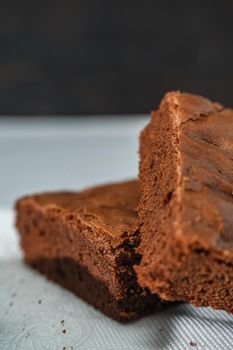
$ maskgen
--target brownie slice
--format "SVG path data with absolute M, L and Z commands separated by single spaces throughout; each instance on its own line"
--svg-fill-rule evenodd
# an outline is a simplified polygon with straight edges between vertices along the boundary
M 140 256 L 134 251 L 139 243 L 139 235 L 136 223 L 137 219 L 136 208 L 139 198 L 138 183 L 133 181 L 123 183 L 101 186 L 78 193 L 61 192 L 57 193 L 47 193 L 29 196 L 18 200 L 16 205 L 17 215 L 17 225 L 21 238 L 21 243 L 26 262 L 49 278 L 65 287 L 112 318 L 123 321 L 133 319 L 145 314 L 159 304 L 158 298 L 150 293 L 146 288 L 140 288 L 132 265 L 139 262 Z
M 169 300 L 181 300 L 190 302 L 197 306 L 208 306 L 233 312 L 233 110 L 225 108 L 202 97 L 180 92 L 170 92 L 165 95 L 158 111 L 152 113 L 151 121 L 142 132 L 140 143 L 140 182 L 142 194 L 139 206 L 139 220 L 141 229 L 142 243 L 139 250 L 143 255 L 140 267 L 136 268 L 141 284 L 150 288 L 152 292 L 157 293 L 163 298 Z

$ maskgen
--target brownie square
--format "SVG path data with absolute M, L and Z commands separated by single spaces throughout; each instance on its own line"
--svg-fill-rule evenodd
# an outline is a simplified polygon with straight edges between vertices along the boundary
M 140 288 L 132 265 L 139 263 L 140 255 L 134 252 L 139 243 L 139 233 L 137 227 L 137 217 L 136 208 L 139 197 L 138 184 L 136 180 L 123 183 L 100 186 L 77 193 L 65 192 L 39 194 L 25 197 L 17 201 L 16 207 L 17 213 L 17 227 L 20 234 L 22 248 L 24 252 L 25 261 L 50 279 L 65 287 L 112 318 L 123 321 L 133 319 L 152 311 L 159 303 L 159 299 L 145 288 Z
M 141 284 L 150 288 L 153 293 L 158 293 L 160 297 L 169 300 L 180 300 L 190 302 L 197 306 L 211 306 L 216 309 L 223 309 L 233 313 L 233 111 L 202 97 L 180 92 L 172 92 L 165 95 L 158 111 L 152 113 L 151 121 L 142 132 L 140 142 L 140 183 L 142 195 L 139 206 L 139 218 L 142 241 L 139 250 L 143 256 L 140 266 L 136 268 Z

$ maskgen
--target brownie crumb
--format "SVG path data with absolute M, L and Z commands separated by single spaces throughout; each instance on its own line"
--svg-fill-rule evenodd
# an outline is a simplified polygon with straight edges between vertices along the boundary
M 64 320 L 63 320 L 60 322 L 63 327 L 64 325 Z
M 38 304 L 41 304 L 42 302 L 42 300 L 38 300 Z
M 197 346 L 197 343 L 192 341 L 190 341 L 190 346 L 194 347 Z
M 65 328 L 62 332 L 65 334 L 66 332 Z

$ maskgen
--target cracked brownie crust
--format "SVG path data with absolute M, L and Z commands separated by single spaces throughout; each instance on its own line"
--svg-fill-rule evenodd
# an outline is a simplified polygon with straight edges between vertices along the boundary
M 172 92 L 165 95 L 158 111 L 152 113 L 151 121 L 142 132 L 140 143 L 140 183 L 142 195 L 139 206 L 139 218 L 142 242 L 139 249 L 143 256 L 140 266 L 136 268 L 140 283 L 167 300 L 181 300 L 188 301 L 197 306 L 208 306 L 233 312 L 233 111 L 202 97 L 178 92 Z

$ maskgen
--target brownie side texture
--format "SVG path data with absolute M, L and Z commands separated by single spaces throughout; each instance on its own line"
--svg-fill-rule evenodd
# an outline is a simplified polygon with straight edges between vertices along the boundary
M 137 282 L 137 277 L 132 265 L 139 263 L 140 255 L 134 251 L 139 243 L 139 235 L 137 227 L 137 217 L 136 208 L 139 197 L 138 184 L 135 180 L 124 183 L 100 186 L 77 193 L 66 192 L 54 193 L 47 193 L 25 197 L 17 201 L 16 207 L 17 213 L 17 220 L 16 224 L 21 238 L 21 244 L 26 262 L 49 278 L 65 287 L 109 316 L 124 321 L 136 318 L 153 310 L 159 303 L 158 297 L 153 295 L 145 288 L 141 288 Z
M 178 92 L 172 92 L 165 95 L 158 111 L 152 113 L 151 121 L 142 132 L 140 142 L 140 183 L 142 195 L 139 206 L 139 219 L 142 242 L 138 250 L 143 256 L 140 266 L 135 268 L 138 274 L 141 285 L 149 287 L 153 293 L 158 293 L 160 297 L 169 300 L 181 300 L 190 302 L 197 306 L 208 306 L 233 312 L 233 110 L 223 108 L 220 104 L 212 102 L 202 97 Z

